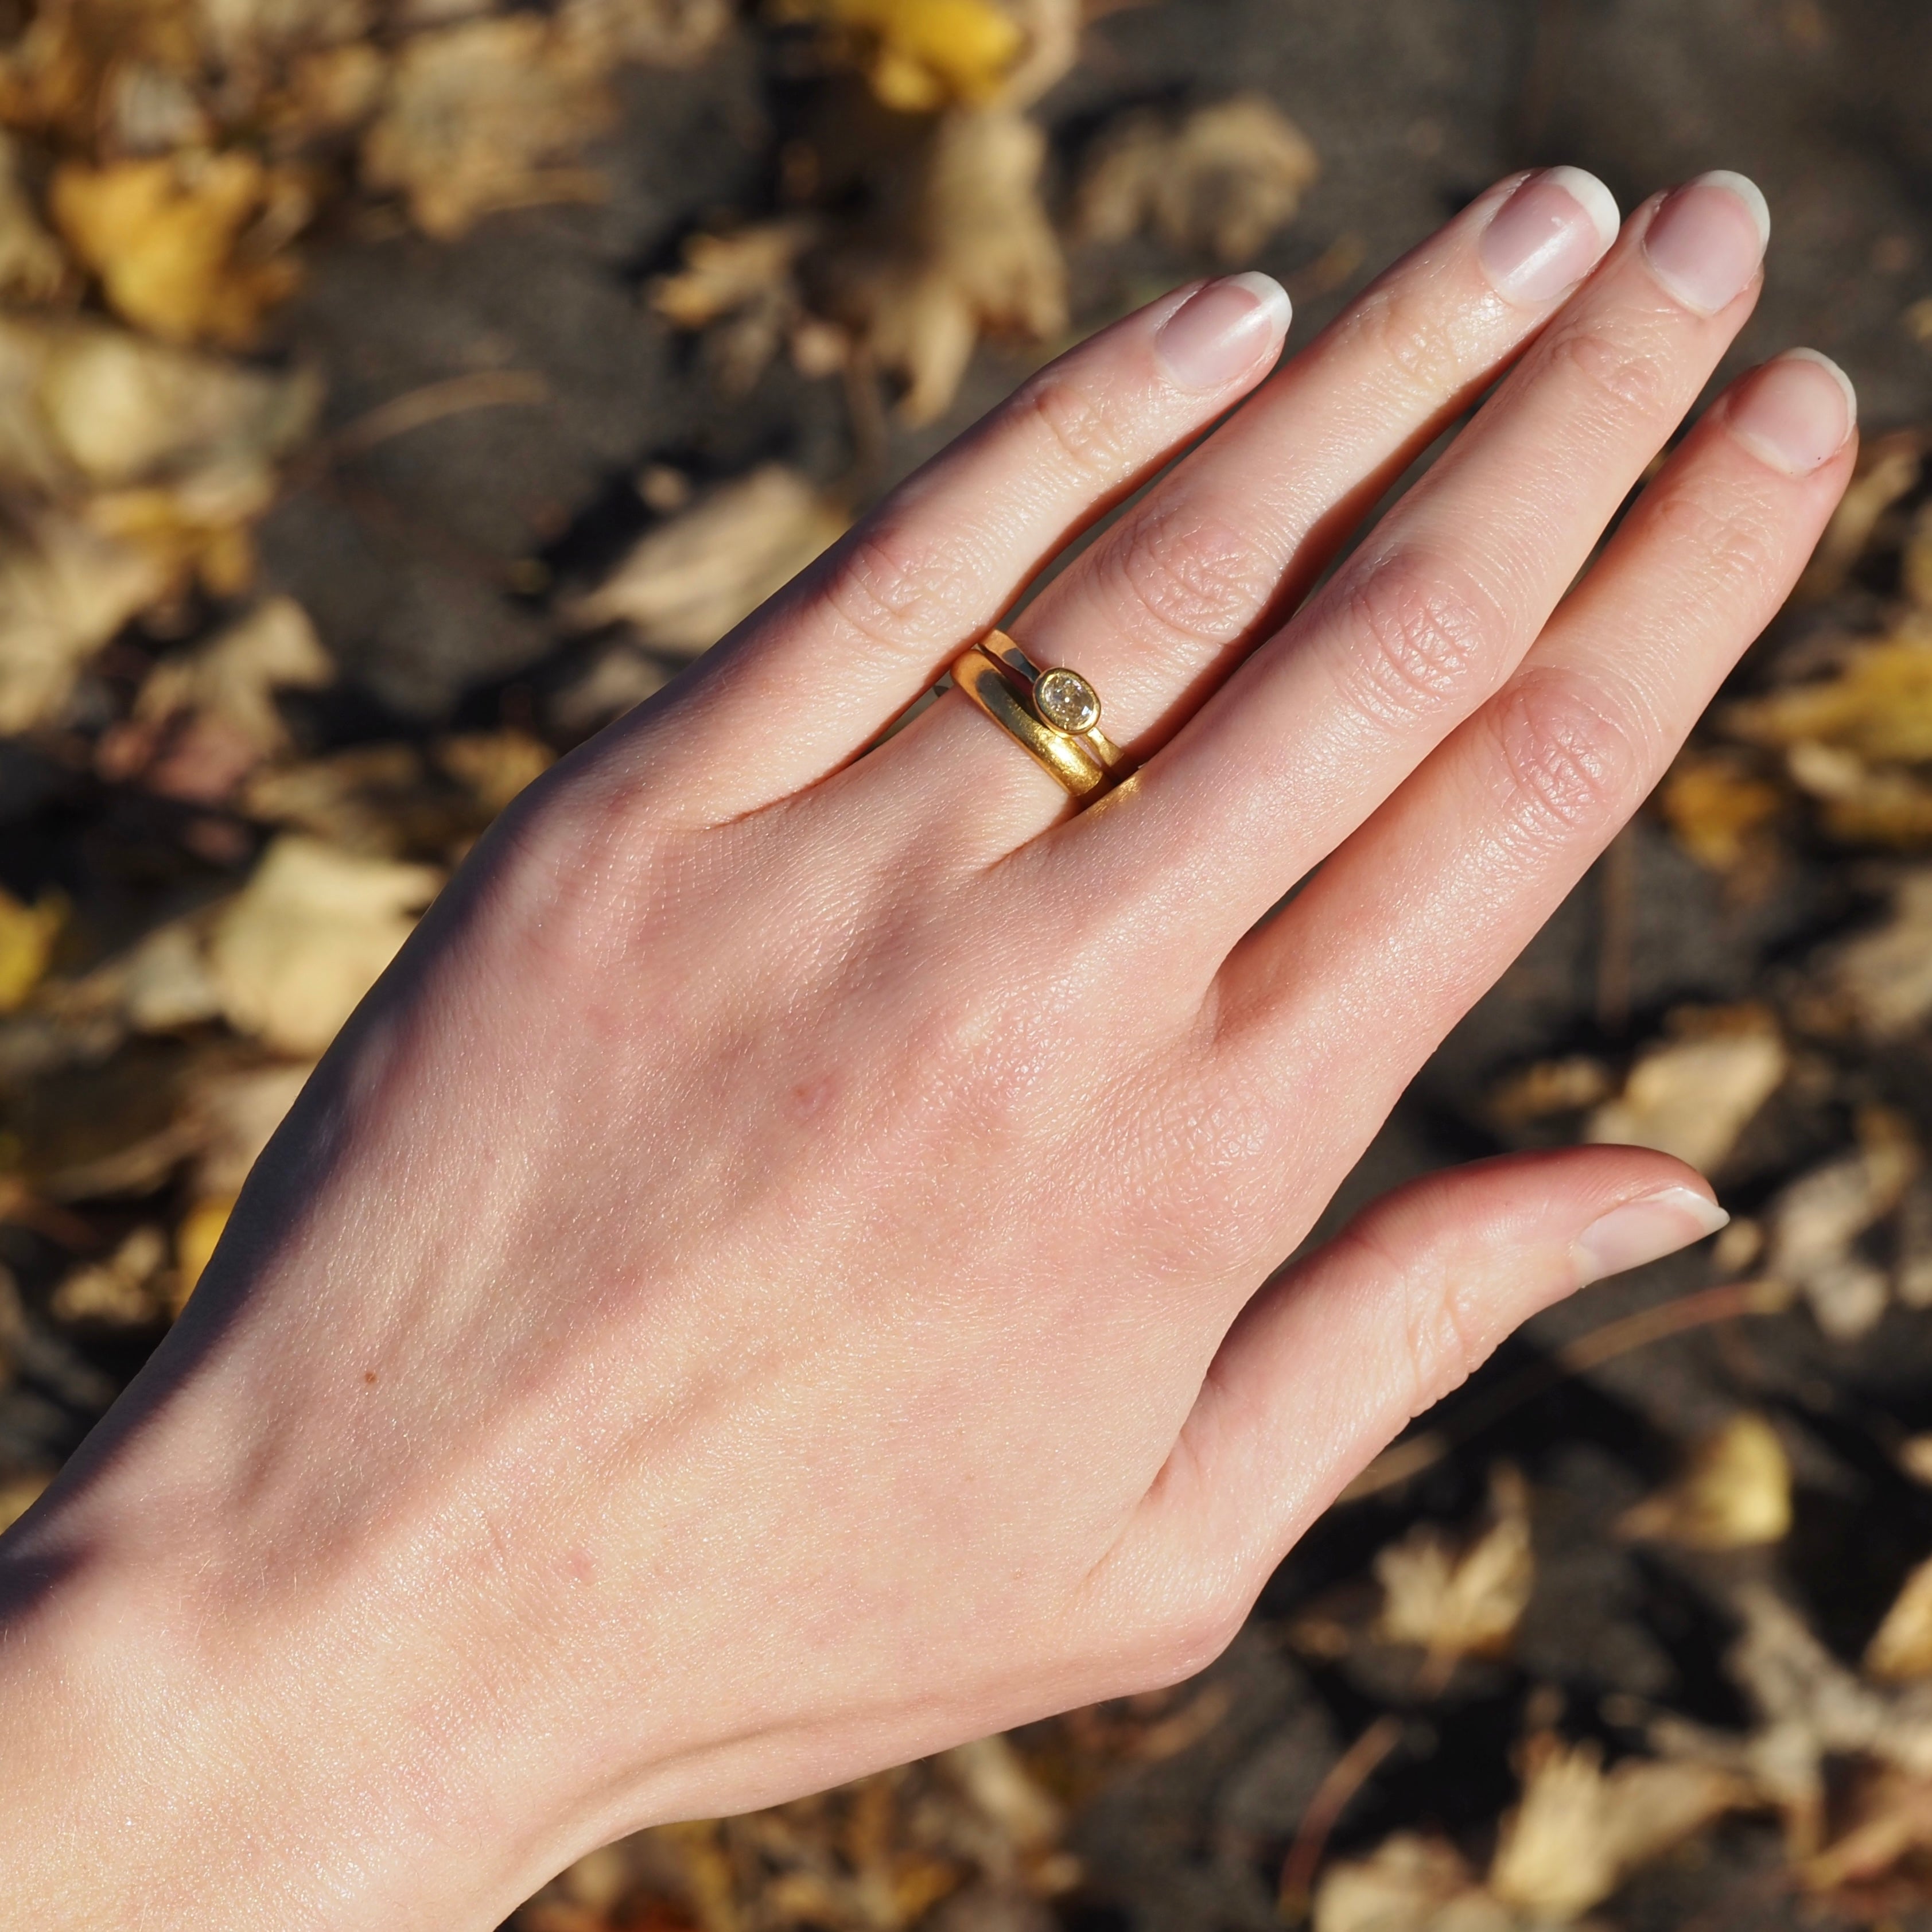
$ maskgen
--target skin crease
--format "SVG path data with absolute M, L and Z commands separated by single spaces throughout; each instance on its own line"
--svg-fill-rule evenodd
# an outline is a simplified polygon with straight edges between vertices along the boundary
M 1756 284 L 1712 316 L 1678 302 L 1646 263 L 1647 203 L 1589 280 L 1558 306 L 1504 300 L 1477 252 L 1513 178 L 1394 268 L 1015 620 L 1031 654 L 1090 676 L 1142 776 L 1087 814 L 963 700 L 946 698 L 869 756 L 858 755 L 1069 538 L 1263 381 L 1280 341 L 1216 389 L 1170 380 L 1155 338 L 1184 290 L 1076 349 L 956 446 L 671 690 L 565 761 L 500 820 L 338 1042 L 256 1172 L 189 1310 L 123 1402 L 0 1551 L 0 1726 L 8 1737 L 7 1924 L 483 1929 L 574 1856 L 644 1822 L 764 1804 L 1081 1702 L 1174 1681 L 1219 1652 L 1286 1547 L 1393 1433 L 1581 1275 L 1578 1237 L 1616 1206 L 1702 1182 L 1664 1156 L 1602 1147 L 1476 1165 L 1407 1189 L 1265 1288 L 1438 1039 L 1504 968 L 1652 785 L 1712 689 L 1786 593 L 1850 475 L 1855 442 L 1790 475 L 1732 431 L 1784 364 L 1748 378 L 1684 441 L 1576 590 L 1569 584 L 1749 313 Z M 1514 363 L 1514 371 L 1432 471 L 1310 598 L 1334 550 L 1411 458 Z

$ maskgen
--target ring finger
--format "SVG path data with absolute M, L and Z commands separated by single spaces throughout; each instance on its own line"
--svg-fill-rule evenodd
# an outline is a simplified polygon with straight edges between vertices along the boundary
M 1600 260 L 1616 232 L 1616 205 L 1603 185 L 1578 170 L 1560 168 L 1498 184 L 1395 268 L 1048 587 L 1012 627 L 1037 657 L 1081 670 L 1105 696 L 1108 734 L 1142 757 L 1281 610 L 1303 593 L 1354 524 L 1444 426 L 1462 412 Z M 916 758 L 923 793 L 947 802 L 969 796 L 999 821 L 988 830 L 997 847 L 1027 836 L 1064 806 L 1058 785 L 962 701 L 940 705 L 873 761 L 868 778 Z

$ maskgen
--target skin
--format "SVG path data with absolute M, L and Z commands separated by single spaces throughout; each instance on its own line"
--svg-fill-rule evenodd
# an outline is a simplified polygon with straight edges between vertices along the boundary
M 484 1929 L 572 1857 L 645 1822 L 762 1805 L 1061 1708 L 1176 1680 L 1221 1649 L 1283 1551 L 1369 1458 L 1527 1317 L 1596 1271 L 1584 1232 L 1618 1206 L 1702 1182 L 1662 1155 L 1602 1147 L 1475 1165 L 1405 1190 L 1268 1286 L 1429 1051 L 1518 951 L 1654 783 L 1712 691 L 1784 596 L 1850 473 L 1854 443 L 1793 476 L 1740 437 L 1753 376 L 1687 436 L 1592 564 L 1604 529 L 1694 402 L 1756 294 L 1704 316 L 1674 298 L 1644 255 L 1647 203 L 1587 282 L 1560 304 L 1504 300 L 1476 254 L 1508 182 L 1472 205 L 1264 386 L 1278 340 L 1217 388 L 1178 387 L 1154 344 L 1186 291 L 1103 332 L 1036 377 L 670 692 L 567 760 L 500 820 L 338 1042 L 259 1168 L 190 1308 L 124 1400 L 0 1550 L 8 1924 Z M 1252 391 L 1252 399 L 1061 574 L 1012 626 L 1034 656 L 1088 674 L 1142 776 L 1084 814 L 1009 739 L 956 696 L 860 755 L 1064 544 Z M 1310 596 L 1336 549 L 1406 464 L 1514 364 L 1453 448 Z

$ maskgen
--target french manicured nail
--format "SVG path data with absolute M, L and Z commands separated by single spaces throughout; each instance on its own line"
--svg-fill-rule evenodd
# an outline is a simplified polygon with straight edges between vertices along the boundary
M 1756 371 L 1741 387 L 1726 412 L 1732 433 L 1763 460 L 1793 476 L 1807 476 L 1840 450 L 1856 424 L 1856 394 L 1849 378 L 1834 362 L 1814 350 L 1798 349 L 1787 352 Z
M 1607 250 L 1620 228 L 1620 214 L 1610 191 L 1595 177 L 1580 169 L 1562 165 L 1533 174 L 1520 184 L 1492 216 L 1480 242 L 1478 255 L 1493 285 L 1508 300 L 1527 307 L 1555 301 L 1580 282 Z
M 1581 1286 L 1655 1261 L 1718 1231 L 1729 1222 L 1730 1215 L 1709 1198 L 1688 1186 L 1676 1186 L 1618 1207 L 1592 1223 L 1574 1242 L 1572 1250 Z
M 1702 314 L 1716 314 L 1748 287 L 1762 259 L 1770 235 L 1770 215 L 1764 195 L 1748 178 L 1727 170 L 1701 175 L 1676 190 L 1661 203 L 1644 237 L 1644 250 L 1660 280 L 1681 302 Z
M 1210 282 L 1184 302 L 1160 327 L 1154 339 L 1157 356 L 1172 379 L 1183 388 L 1204 391 L 1222 387 L 1248 372 L 1285 338 L 1292 314 L 1288 292 L 1270 277 L 1251 271 Z

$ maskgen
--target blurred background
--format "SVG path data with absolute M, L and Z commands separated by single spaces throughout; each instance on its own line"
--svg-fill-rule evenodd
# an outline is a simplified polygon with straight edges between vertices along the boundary
M 1624 204 L 1714 166 L 1752 174 L 1774 214 L 1766 294 L 1725 374 L 1796 342 L 1828 352 L 1858 385 L 1866 440 L 1858 479 L 1802 586 L 1638 820 L 1420 1078 L 1329 1218 L 1411 1174 L 1502 1148 L 1590 1138 L 1648 1142 L 1699 1164 L 1738 1218 L 1715 1244 L 1553 1310 L 1373 1467 L 1286 1562 L 1227 1658 L 1176 1690 L 1084 1711 L 767 1814 L 652 1832 L 584 1860 L 518 1915 L 520 1932 L 1054 1932 L 1316 1926 L 1322 1932 L 1528 1932 L 1532 1927 L 1932 1926 L 1932 16 L 1923 0 L 0 0 L 0 1523 L 24 1510 L 186 1301 L 246 1170 L 322 1048 L 489 818 L 555 757 L 674 676 L 913 466 L 1066 344 L 1184 278 L 1252 265 L 1287 284 L 1304 341 L 1376 272 L 1502 173 L 1565 160 L 1599 173 Z

